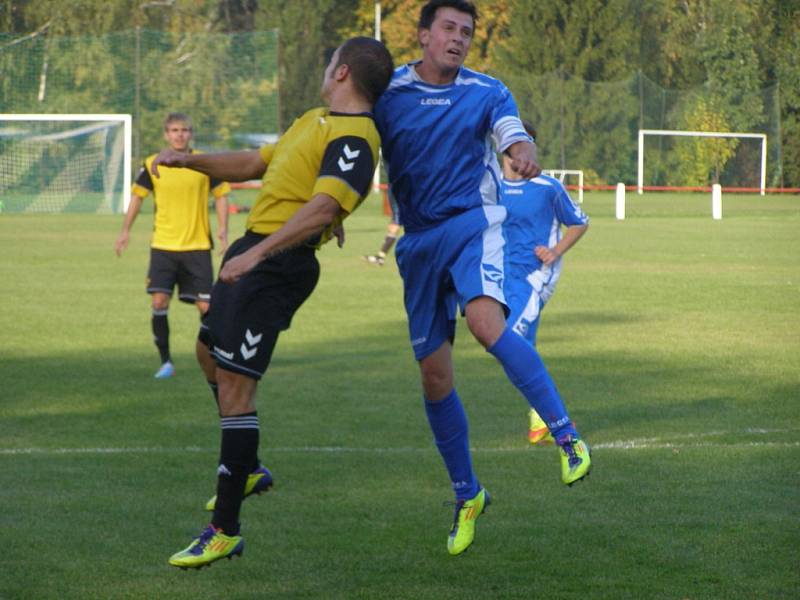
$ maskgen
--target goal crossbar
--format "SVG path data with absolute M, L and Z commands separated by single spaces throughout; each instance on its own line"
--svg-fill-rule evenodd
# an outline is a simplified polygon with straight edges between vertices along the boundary
M 4 121 L 72 121 L 95 122 L 123 122 L 124 147 L 123 158 L 123 177 L 122 200 L 123 212 L 126 213 L 130 202 L 132 135 L 132 118 L 130 114 L 37 114 L 0 114 L 0 124 Z M 103 124 L 96 126 L 88 126 L 86 131 L 90 131 L 94 128 L 102 128 Z M 47 137 L 42 135 L 43 139 Z
M 558 179 L 562 183 L 564 183 L 564 176 L 569 175 L 576 175 L 578 178 L 578 200 L 579 204 L 583 204 L 584 184 L 584 174 L 583 170 L 567 169 L 544 169 L 541 171 L 545 174 Z
M 644 158 L 644 139 L 645 135 L 660 135 L 694 137 L 729 138 L 742 138 L 761 139 L 760 195 L 765 195 L 766 181 L 767 134 L 763 134 L 747 132 L 718 132 L 674 130 L 640 129 L 638 135 L 638 173 L 637 190 L 638 194 L 643 194 Z

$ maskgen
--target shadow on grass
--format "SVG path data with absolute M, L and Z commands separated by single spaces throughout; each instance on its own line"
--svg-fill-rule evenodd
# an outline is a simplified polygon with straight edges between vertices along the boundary
M 20 359 L 6 358 L 0 367 L 6 400 L 0 408 L 5 430 L 4 447 L 71 447 L 137 445 L 216 446 L 218 421 L 212 396 L 191 354 L 176 354 L 177 376 L 167 381 L 155 380 L 152 353 L 79 352 Z M 259 386 L 258 405 L 265 439 L 270 446 L 427 447 L 430 442 L 416 364 L 402 334 L 406 324 L 397 320 L 368 333 L 350 332 L 331 342 L 303 342 L 296 338 L 279 343 L 269 370 Z M 791 386 L 781 381 L 763 381 L 755 376 L 712 368 L 712 363 L 691 363 L 678 356 L 665 359 L 603 349 L 561 356 L 550 353 L 545 360 L 573 418 L 597 441 L 626 435 L 634 437 L 666 431 L 703 432 L 713 428 L 759 426 L 766 424 L 749 421 L 753 414 L 739 409 L 756 398 L 771 398 L 771 422 L 792 420 Z M 477 427 L 475 439 L 484 442 L 480 431 L 496 432 L 519 427 L 527 404 L 508 382 L 500 366 L 469 337 L 462 320 L 455 352 L 457 387 L 474 423 L 488 423 L 488 428 Z M 634 320 L 627 316 L 571 313 L 551 316 L 549 326 L 555 333 L 589 318 L 613 328 Z

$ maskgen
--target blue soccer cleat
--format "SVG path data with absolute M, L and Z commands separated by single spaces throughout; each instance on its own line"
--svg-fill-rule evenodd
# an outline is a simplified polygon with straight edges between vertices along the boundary
M 165 379 L 174 376 L 175 370 L 173 364 L 170 361 L 164 362 L 154 376 L 157 379 Z

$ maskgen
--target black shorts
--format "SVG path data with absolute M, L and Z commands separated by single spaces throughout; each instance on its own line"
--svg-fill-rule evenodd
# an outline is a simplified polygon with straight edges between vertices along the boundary
M 197 301 L 208 302 L 213 282 L 213 270 L 210 250 L 186 251 L 169 251 L 157 249 L 151 249 L 151 253 L 146 288 L 148 293 L 164 293 L 171 296 L 176 285 L 179 289 L 178 297 L 182 301 L 193 304 Z
M 235 283 L 227 284 L 218 280 L 213 287 L 207 323 L 211 354 L 220 368 L 259 380 L 265 373 L 280 331 L 288 329 L 295 313 L 312 292 L 319 278 L 319 265 L 314 247 L 297 247 L 265 260 Z M 264 239 L 264 235 L 248 232 L 228 249 L 225 260 L 242 253 Z

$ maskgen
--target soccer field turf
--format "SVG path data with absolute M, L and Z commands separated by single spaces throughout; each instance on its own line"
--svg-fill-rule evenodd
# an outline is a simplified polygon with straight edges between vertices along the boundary
M 724 196 L 724 220 L 712 222 L 710 195 L 628 194 L 627 221 L 614 220 L 614 194 L 587 194 L 584 207 L 592 219 L 588 234 L 568 255 L 557 293 L 543 313 L 538 346 L 579 428 L 593 448 L 594 470 L 586 482 L 563 487 L 556 450 L 526 444 L 526 404 L 460 321 L 455 353 L 458 389 L 468 411 L 476 472 L 493 496 L 492 505 L 478 523 L 475 545 L 463 556 L 449 557 L 445 543 L 452 516 L 450 485 L 424 417 L 416 367 L 407 343 L 401 285 L 393 260 L 380 269 L 359 258 L 378 249 L 387 221 L 374 199 L 348 221 L 346 247 L 321 250 L 322 277 L 317 290 L 279 342 L 271 368 L 260 386 L 261 457 L 275 474 L 275 489 L 243 504 L 244 557 L 197 572 L 175 570 L 165 562 L 209 521 L 202 505 L 214 492 L 219 427 L 214 402 L 193 357 L 197 310 L 174 301 L 169 315 L 177 377 L 156 382 L 157 353 L 151 341 L 149 299 L 144 292 L 151 216 L 139 217 L 128 252 L 118 259 L 112 251 L 121 216 L 0 214 L 0 383 L 0 526 L 0 599 L 381 598 L 747 599 L 796 597 L 800 586 L 800 235 L 800 197 Z M 243 230 L 244 216 L 232 218 L 232 240 Z

